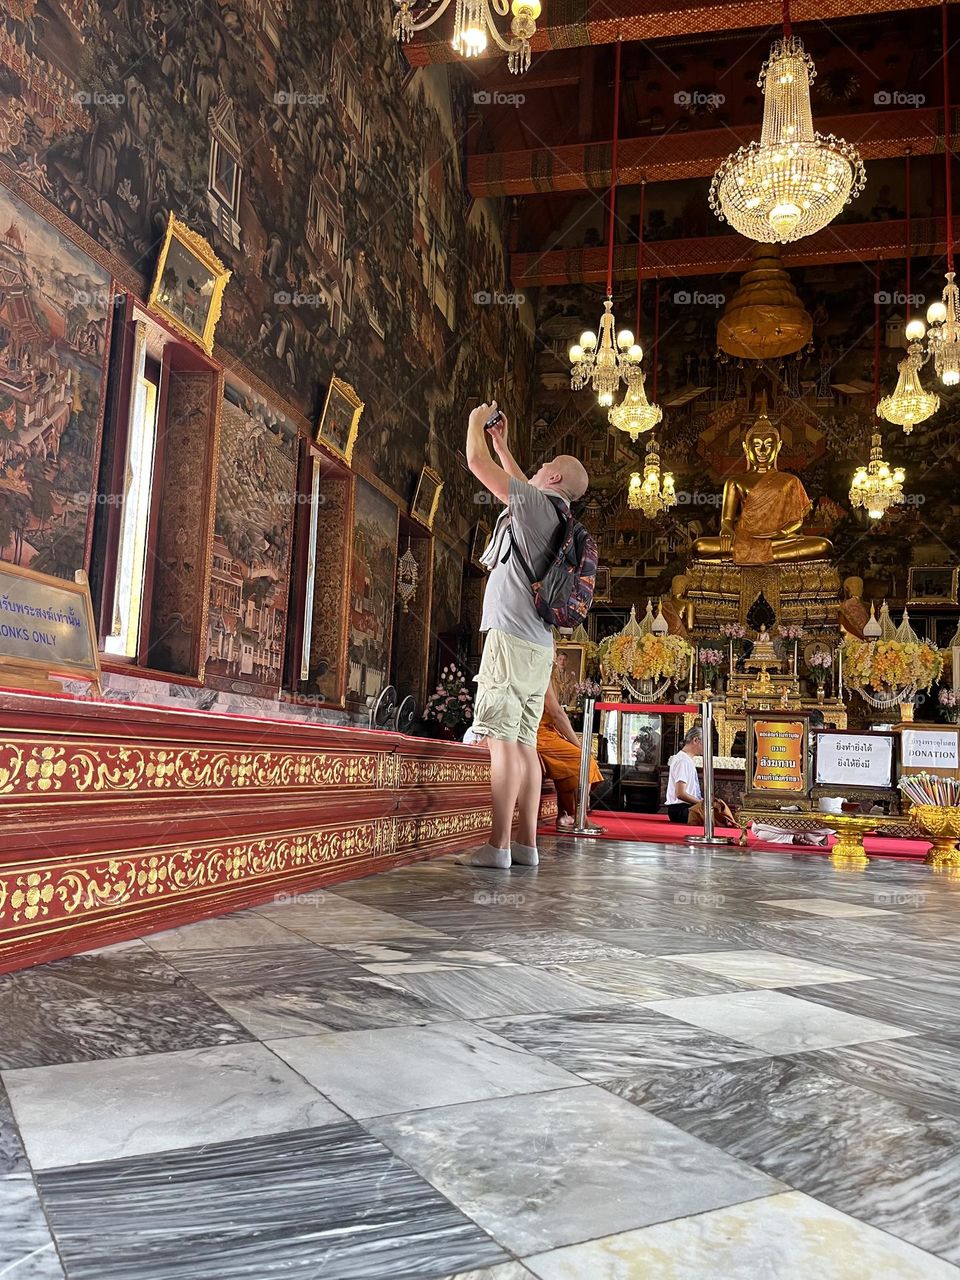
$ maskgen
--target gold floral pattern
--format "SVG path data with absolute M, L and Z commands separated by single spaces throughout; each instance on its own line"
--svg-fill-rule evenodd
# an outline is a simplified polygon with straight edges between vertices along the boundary
M 489 783 L 489 760 L 484 754 L 484 758 L 476 760 L 449 760 L 421 759 L 405 757 L 400 760 L 399 781 L 400 786 L 418 786 L 440 784 L 472 784 L 483 785 Z

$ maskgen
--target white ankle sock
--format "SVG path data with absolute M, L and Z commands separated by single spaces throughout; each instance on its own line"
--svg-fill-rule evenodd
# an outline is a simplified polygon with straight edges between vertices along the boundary
M 455 861 L 461 865 L 496 869 L 509 869 L 511 865 L 511 850 L 497 848 L 488 843 L 474 852 L 461 855 Z
M 525 866 L 535 866 L 539 864 L 539 855 L 536 847 L 527 846 L 514 842 L 511 847 L 511 851 L 513 862 L 518 865 Z

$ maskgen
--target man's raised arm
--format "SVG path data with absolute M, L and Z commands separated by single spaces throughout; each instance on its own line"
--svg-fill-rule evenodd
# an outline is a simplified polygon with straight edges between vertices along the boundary
M 492 494 L 506 504 L 509 496 L 509 473 L 491 457 L 484 425 L 495 410 L 495 404 L 482 403 L 469 414 L 466 447 L 466 457 L 468 466 L 471 472 Z M 521 474 L 517 477 L 525 479 Z

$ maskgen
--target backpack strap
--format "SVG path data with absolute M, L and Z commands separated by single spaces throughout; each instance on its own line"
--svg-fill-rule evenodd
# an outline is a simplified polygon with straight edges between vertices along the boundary
M 537 587 L 540 581 L 531 568 L 514 538 L 511 525 L 509 532 L 509 546 L 503 558 L 502 563 L 506 562 L 511 552 L 515 553 L 522 569 L 532 587 Z M 572 521 L 572 514 L 564 499 L 547 495 L 563 524 L 563 535 L 566 536 L 568 521 Z M 556 552 L 551 554 L 555 556 Z

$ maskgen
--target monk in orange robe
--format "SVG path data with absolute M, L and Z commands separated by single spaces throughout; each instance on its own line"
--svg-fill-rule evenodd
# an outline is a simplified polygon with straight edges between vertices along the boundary
M 538 730 L 537 751 L 546 775 L 554 782 L 558 798 L 557 831 L 570 830 L 575 824 L 580 770 L 581 740 L 574 730 L 558 695 L 555 682 L 552 678 L 545 695 L 544 712 Z M 591 786 L 602 781 L 602 775 L 595 759 L 591 758 L 590 777 Z M 594 827 L 595 832 L 601 832 L 602 828 Z M 585 726 L 585 732 L 590 732 L 590 726 Z

